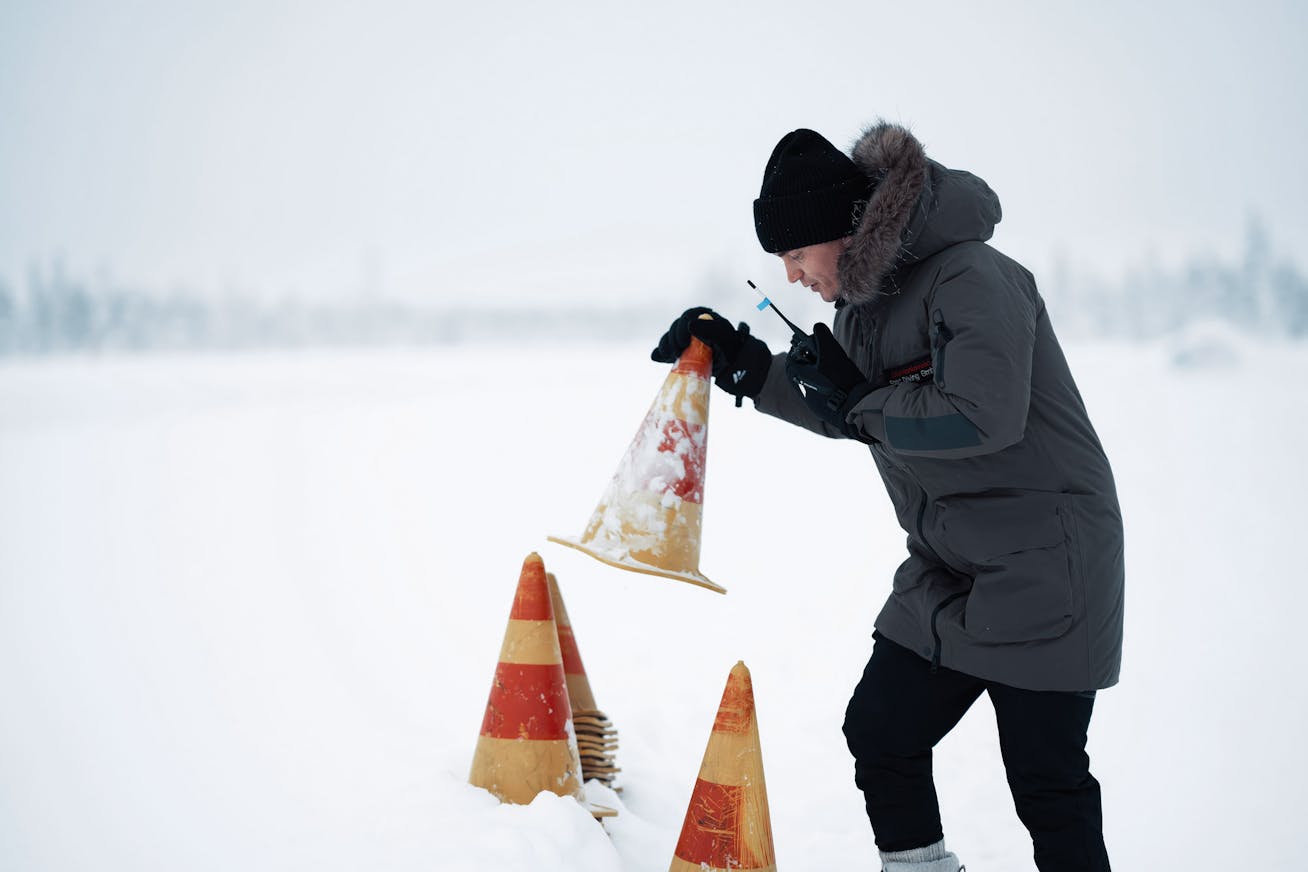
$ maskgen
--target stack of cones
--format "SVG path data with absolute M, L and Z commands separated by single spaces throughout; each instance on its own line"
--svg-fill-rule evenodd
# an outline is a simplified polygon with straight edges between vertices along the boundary
M 703 872 L 720 870 L 774 872 L 776 867 L 750 672 L 741 661 L 730 672 L 669 872 Z
M 575 548 L 614 567 L 680 580 L 725 593 L 725 589 L 710 581 L 698 570 L 705 466 L 706 462 L 711 365 L 711 350 L 695 338 L 667 377 L 580 538 L 552 537 L 548 540 Z
M 579 651 L 571 623 L 555 577 L 552 573 L 547 573 L 552 603 L 561 651 L 584 781 L 596 780 L 611 788 L 616 774 L 620 771 L 615 765 L 614 755 L 618 747 L 617 732 L 605 714 L 598 709 Z
M 571 709 L 549 587 L 542 558 L 533 551 L 524 562 L 485 713 L 469 779 L 471 784 L 487 789 L 502 801 L 527 805 L 543 790 L 583 801 L 581 765 L 576 737 L 571 722 Z

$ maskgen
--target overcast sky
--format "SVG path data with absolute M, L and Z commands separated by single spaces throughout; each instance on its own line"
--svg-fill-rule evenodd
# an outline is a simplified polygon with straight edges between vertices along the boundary
M 62 254 L 72 272 L 152 285 L 338 296 L 360 292 L 434 299 L 599 299 L 606 295 L 666 293 L 680 302 L 718 281 L 742 285 L 746 273 L 780 286 L 780 271 L 753 237 L 751 206 L 767 156 L 782 133 L 811 126 L 844 148 L 877 116 L 910 125 L 935 159 L 986 177 L 1005 205 L 995 244 L 1042 270 L 1059 251 L 1074 263 L 1115 271 L 1151 255 L 1166 259 L 1208 250 L 1234 257 L 1251 211 L 1263 216 L 1278 249 L 1304 263 L 1308 238 L 1308 2 L 776 3 L 772 2 L 516 3 L 36 2 L 0 0 L 0 277 L 21 286 L 29 263 Z

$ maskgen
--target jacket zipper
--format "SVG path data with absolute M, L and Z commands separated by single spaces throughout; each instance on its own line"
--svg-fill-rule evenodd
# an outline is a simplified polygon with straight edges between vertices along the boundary
M 916 525 L 919 541 L 939 563 L 944 563 L 936 549 L 926 540 L 923 523 L 926 505 L 929 496 L 919 479 L 907 464 L 902 464 L 890 456 L 890 452 L 882 446 L 874 444 L 873 448 L 880 451 L 885 459 L 910 477 L 922 496 L 916 519 Z M 872 381 L 879 385 L 884 383 L 884 370 L 880 362 L 881 357 L 879 352 L 880 338 L 879 334 L 880 318 L 874 318 L 870 323 L 871 340 L 870 345 L 871 353 Z
M 877 318 L 872 321 L 871 329 L 872 335 L 871 359 L 872 369 L 870 375 L 873 383 L 879 385 L 884 382 L 884 369 L 880 352 L 881 339 L 880 330 L 881 318 Z
M 938 551 L 926 539 L 923 524 L 926 506 L 929 496 L 916 474 L 905 464 L 900 463 L 890 456 L 890 452 L 878 443 L 874 443 L 871 447 L 874 452 L 878 452 L 887 462 L 907 475 L 918 489 L 921 499 L 917 513 L 915 526 L 919 541 L 922 545 L 938 563 L 949 565 L 941 557 Z
M 944 323 L 942 311 L 938 309 L 933 312 L 932 332 L 930 345 L 933 367 L 933 379 L 938 388 L 945 389 L 945 354 L 947 343 L 953 339 L 953 334 Z
M 924 530 L 924 514 L 929 495 L 916 475 L 907 464 L 901 464 L 890 456 L 890 451 L 874 443 L 873 449 L 880 451 L 887 461 L 905 472 L 912 480 L 921 495 L 921 499 L 916 518 L 916 525 L 919 541 L 939 563 L 948 566 L 934 547 L 927 541 Z M 933 674 L 938 671 L 942 654 L 942 641 L 938 631 L 937 618 L 941 611 L 954 601 L 966 595 L 970 591 L 961 591 L 947 597 L 933 610 L 930 623 L 934 644 L 930 670 Z M 878 337 L 879 318 L 871 324 L 873 337 L 872 352 L 873 377 L 879 385 L 882 379 L 882 370 L 879 364 Z M 932 346 L 933 367 L 937 367 L 936 372 L 942 387 L 944 378 L 939 369 L 943 366 L 943 341 L 938 349 L 934 340 Z M 945 342 L 953 338 L 943 323 L 942 313 L 938 310 L 933 314 L 936 328 L 933 340 L 940 339 L 942 331 L 946 333 Z M 940 355 L 939 368 L 935 361 L 937 349 Z
M 931 618 L 931 630 L 934 642 L 934 648 L 931 660 L 930 672 L 933 674 L 937 672 L 940 665 L 942 650 L 942 642 L 937 625 L 937 618 L 941 611 L 954 601 L 966 595 L 969 591 L 961 591 L 946 598 L 933 610 Z
M 923 522 L 928 495 L 921 486 L 916 477 L 910 471 L 910 475 L 918 485 L 919 489 L 922 494 L 922 498 L 917 515 L 916 522 L 917 531 L 921 542 L 940 563 L 944 563 L 939 554 L 933 546 L 926 541 L 924 530 Z
M 939 613 L 951 603 L 968 594 L 971 590 L 964 590 L 951 595 L 942 601 L 932 612 L 930 623 L 934 644 L 931 661 L 930 671 L 933 675 L 938 671 L 942 652 L 942 641 L 938 631 L 937 620 Z M 916 520 L 916 526 L 919 540 L 937 562 L 947 566 L 933 546 L 926 540 L 923 522 L 928 495 L 915 474 L 905 465 L 896 464 L 907 473 L 917 486 L 922 495 Z

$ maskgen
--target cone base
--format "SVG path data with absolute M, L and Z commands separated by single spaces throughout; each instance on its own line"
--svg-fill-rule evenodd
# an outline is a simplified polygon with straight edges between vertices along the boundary
M 613 567 L 643 574 L 647 574 L 684 582 L 705 588 L 725 595 L 728 591 L 697 572 L 680 572 L 661 568 L 629 559 L 623 560 L 616 560 L 592 549 L 578 540 L 563 537 L 547 536 L 547 540 L 559 544 L 573 548 Z
M 703 872 L 707 870 L 711 872 L 776 872 L 777 868 L 775 864 L 762 867 L 743 867 L 732 864 L 729 868 L 723 867 L 715 867 L 710 865 L 698 863 L 693 864 L 679 858 L 674 857 L 670 867 L 670 872 Z
M 615 817 L 619 814 L 617 810 L 609 807 L 591 803 L 586 803 L 586 810 L 597 820 Z
M 469 777 L 470 784 L 487 790 L 503 802 L 522 805 L 530 804 L 540 792 L 547 791 L 584 801 L 583 783 L 579 755 L 576 747 L 566 740 L 539 740 L 503 739 L 482 735 L 478 740 Z

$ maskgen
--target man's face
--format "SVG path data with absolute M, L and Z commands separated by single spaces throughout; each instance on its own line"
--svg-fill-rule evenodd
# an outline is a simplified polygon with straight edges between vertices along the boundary
M 839 256 L 851 245 L 851 236 L 779 253 L 787 274 L 787 280 L 792 283 L 798 281 L 818 294 L 824 302 L 834 303 L 839 297 L 840 287 L 838 272 Z

